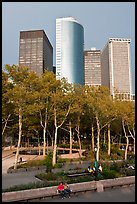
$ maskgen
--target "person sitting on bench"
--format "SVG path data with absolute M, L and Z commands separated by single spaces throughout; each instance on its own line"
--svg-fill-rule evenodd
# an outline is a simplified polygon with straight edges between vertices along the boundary
M 68 184 L 66 182 L 64 185 L 64 191 L 67 196 L 68 194 L 69 199 L 70 197 L 70 193 L 73 191 L 71 190 L 70 189 L 70 188 Z
M 92 168 L 89 166 L 88 165 L 88 170 L 93 176 L 94 172 L 94 168 Z
M 62 199 L 66 198 L 65 197 L 65 195 L 64 186 L 62 182 L 58 185 L 57 189 L 57 193 L 59 193 L 60 194 Z

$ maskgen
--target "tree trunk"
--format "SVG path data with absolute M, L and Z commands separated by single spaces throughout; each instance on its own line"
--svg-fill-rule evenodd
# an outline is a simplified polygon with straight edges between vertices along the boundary
M 54 166 L 56 163 L 56 158 L 57 144 L 57 133 L 58 127 L 55 127 L 55 138 L 54 142 L 53 155 L 52 165 Z
M 134 139 L 134 156 L 135 154 L 135 137 Z
M 72 160 L 72 132 L 71 121 L 69 121 L 69 125 L 70 133 L 70 157 Z
M 133 147 L 134 149 L 133 150 L 135 156 L 135 130 L 133 128 L 133 135 L 129 128 L 128 126 L 129 132 L 130 134 L 133 139 Z
M 127 154 L 129 142 L 128 137 L 126 134 L 126 132 L 124 124 L 124 120 L 122 120 L 122 124 L 124 132 L 126 139 L 127 144 L 126 142 L 125 156 L 125 160 L 127 160 Z
M 94 153 L 94 128 L 92 124 L 92 150 Z
M 7 118 L 2 132 L 2 137 L 4 133 L 7 125 L 7 123 L 11 115 L 10 113 Z
M 45 136 L 46 132 L 46 128 L 44 128 L 43 131 L 44 144 L 43 145 L 43 156 L 45 156 L 46 150 L 46 140 Z
M 125 156 L 125 160 L 127 160 L 127 155 L 129 142 L 128 136 L 126 136 L 126 142 L 128 143 L 126 143 Z
M 55 133 L 54 146 L 53 150 L 53 154 L 52 165 L 54 166 L 56 163 L 56 157 L 57 143 L 57 134 L 58 128 L 60 128 L 63 124 L 65 122 L 66 118 L 69 113 L 70 109 L 70 105 L 68 109 L 68 110 L 64 119 L 61 124 L 57 126 L 57 117 L 56 108 L 54 108 L 54 119 Z
M 111 144 L 110 137 L 110 124 L 108 124 L 108 154 L 110 157 L 110 142 Z
M 106 141 L 105 138 L 105 130 L 104 132 L 104 145 Z
M 58 129 L 57 124 L 57 119 L 56 110 L 54 107 L 54 120 L 55 132 L 55 136 L 54 143 L 53 152 L 52 165 L 54 166 L 56 163 L 56 158 L 57 144 L 57 133 Z
M 48 145 L 49 147 L 48 140 L 49 142 L 48 138 L 48 134 L 47 136 L 47 145 L 46 150 L 47 148 L 47 155 L 48 153 Z
M 79 154 L 81 158 L 82 156 L 81 148 L 82 150 L 81 146 L 80 133 L 80 127 L 79 122 L 80 124 L 80 119 L 78 118 L 77 130 L 76 128 L 77 132 L 77 134 L 79 146 Z
M 40 156 L 40 142 L 38 145 L 39 153 Z
M 19 109 L 19 137 L 18 142 L 17 149 L 15 157 L 14 169 L 17 169 L 17 164 L 19 156 L 19 150 L 21 141 L 22 129 L 22 111 L 20 107 Z
M 100 129 L 98 116 L 96 114 L 97 127 L 97 153 L 96 156 L 97 154 L 96 158 L 98 162 L 99 160 L 99 156 L 100 142 Z

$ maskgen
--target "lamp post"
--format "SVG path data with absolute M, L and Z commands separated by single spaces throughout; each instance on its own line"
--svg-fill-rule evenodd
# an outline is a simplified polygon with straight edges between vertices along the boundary
M 95 157 L 94 166 L 97 173 L 98 166 L 97 155 L 97 150 L 96 146 L 94 150 L 95 152 Z
M 97 160 L 97 148 L 96 147 L 94 148 L 95 154 L 95 160 Z

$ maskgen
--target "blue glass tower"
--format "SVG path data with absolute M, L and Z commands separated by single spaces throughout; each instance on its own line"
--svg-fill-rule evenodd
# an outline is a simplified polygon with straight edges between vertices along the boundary
M 75 84 L 79 84 L 84 85 L 84 31 L 83 26 L 78 23 L 75 19 L 71 17 L 66 17 L 68 18 L 62 18 L 56 19 L 56 79 L 60 79 L 64 77 L 67 79 L 69 83 Z

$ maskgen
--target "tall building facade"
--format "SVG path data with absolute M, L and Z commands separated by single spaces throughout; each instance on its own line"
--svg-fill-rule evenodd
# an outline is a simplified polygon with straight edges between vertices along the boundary
M 101 86 L 101 52 L 100 50 L 96 50 L 96 48 L 91 48 L 91 50 L 85 50 L 84 53 L 84 61 L 85 77 L 85 85 L 94 86 Z
M 113 96 L 113 98 L 117 97 L 117 98 L 122 96 L 122 99 L 125 99 L 130 100 L 131 98 L 132 92 L 131 73 L 130 51 L 130 45 L 131 41 L 130 39 L 120 38 L 109 38 L 108 42 L 104 48 L 101 53 L 101 85 L 109 87 L 111 95 Z
M 75 83 L 84 85 L 84 30 L 82 25 L 77 22 L 74 18 L 70 17 L 65 17 L 67 18 L 60 18 L 56 19 L 56 79 L 59 80 L 64 77 L 68 80 L 68 82 L 73 84 Z
M 30 70 L 35 71 L 39 76 L 44 72 L 44 68 L 45 69 L 49 71 L 53 71 L 53 48 L 49 40 L 44 31 L 45 30 L 34 30 L 30 31 L 21 31 L 20 34 L 20 38 L 19 57 L 19 65 L 24 65 L 30 68 Z

